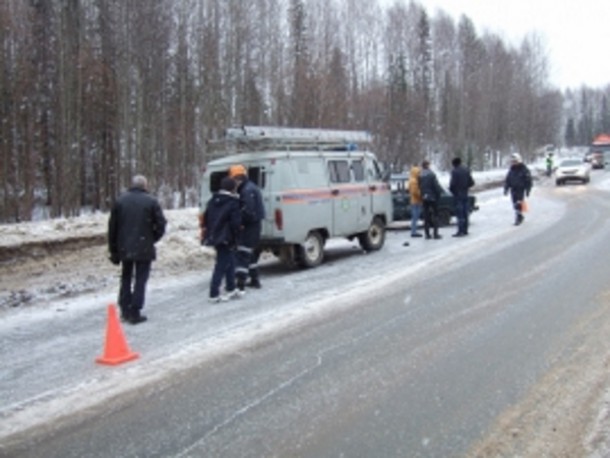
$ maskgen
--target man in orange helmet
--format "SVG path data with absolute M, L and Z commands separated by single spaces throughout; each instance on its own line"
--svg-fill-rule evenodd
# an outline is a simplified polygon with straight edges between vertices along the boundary
M 229 167 L 229 177 L 237 181 L 241 207 L 243 228 L 238 243 L 236 257 L 236 274 L 237 288 L 243 293 L 246 287 L 261 288 L 258 269 L 258 259 L 260 254 L 257 248 L 260 241 L 262 222 L 265 216 L 265 210 L 263 204 L 261 191 L 255 183 L 249 180 L 246 168 L 241 163 Z M 249 275 L 250 281 L 245 283 Z

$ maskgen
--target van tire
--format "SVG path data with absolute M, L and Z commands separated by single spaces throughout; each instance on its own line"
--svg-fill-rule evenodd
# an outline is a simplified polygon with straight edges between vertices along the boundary
M 322 263 L 324 256 L 324 240 L 320 233 L 316 231 L 311 231 L 307 236 L 306 240 L 302 244 L 297 246 L 297 262 L 299 266 L 306 268 L 316 267 Z
M 367 231 L 362 233 L 358 234 L 359 243 L 363 250 L 368 251 L 375 251 L 381 249 L 385 241 L 385 226 L 383 222 L 379 217 L 375 217 L 372 222 Z

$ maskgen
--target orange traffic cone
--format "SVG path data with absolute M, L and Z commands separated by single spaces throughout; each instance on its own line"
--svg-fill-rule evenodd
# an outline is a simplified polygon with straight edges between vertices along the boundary
M 139 358 L 139 354 L 131 351 L 128 346 L 121 327 L 114 304 L 108 305 L 108 319 L 104 355 L 96 358 L 96 363 L 111 365 L 116 365 Z

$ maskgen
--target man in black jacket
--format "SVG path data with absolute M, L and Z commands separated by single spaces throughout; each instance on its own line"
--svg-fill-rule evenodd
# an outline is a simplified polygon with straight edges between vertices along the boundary
M 135 175 L 133 179 L 131 188 L 117 199 L 111 211 L 108 229 L 108 240 L 111 262 L 122 265 L 119 299 L 122 319 L 132 324 L 137 324 L 147 320 L 141 313 L 144 306 L 146 286 L 150 273 L 152 261 L 156 259 L 155 243 L 159 241 L 164 234 L 166 225 L 166 220 L 157 199 L 147 192 L 147 179 L 141 175 Z M 132 284 L 135 272 L 135 280 Z
M 230 166 L 228 176 L 237 181 L 242 215 L 242 230 L 238 243 L 236 257 L 236 269 L 237 287 L 243 293 L 246 286 L 256 288 L 261 288 L 258 269 L 258 262 L 260 254 L 258 247 L 261 238 L 262 222 L 266 216 L 261 191 L 257 185 L 248 178 L 247 169 L 241 164 Z M 248 276 L 251 280 L 246 283 Z
M 520 154 L 514 152 L 511 156 L 511 165 L 506 177 L 504 188 L 504 194 L 507 195 L 510 190 L 513 207 L 515 211 L 515 225 L 519 225 L 524 221 L 523 210 L 523 203 L 525 196 L 529 196 L 532 186 L 532 182 L 531 173 L 526 165 L 522 161 Z
M 222 179 L 219 191 L 215 192 L 206 205 L 206 209 L 203 217 L 205 234 L 204 243 L 209 246 L 213 246 L 216 252 L 216 260 L 210 284 L 209 302 L 216 303 L 241 296 L 240 291 L 236 290 L 235 275 L 235 257 L 234 253 L 240 233 L 242 221 L 240 205 L 236 181 L 227 176 Z M 221 296 L 220 287 L 224 279 L 226 294 Z
M 458 230 L 453 236 L 460 237 L 468 235 L 469 223 L 469 215 L 470 211 L 469 204 L 469 189 L 475 184 L 469 169 L 463 165 L 460 157 L 455 157 L 452 161 L 453 168 L 451 174 L 449 189 L 453 196 L 456 209 L 456 213 Z
M 424 225 L 425 238 L 431 240 L 430 229 L 433 228 L 433 239 L 442 239 L 439 233 L 438 212 L 438 203 L 442 194 L 442 189 L 435 174 L 430 168 L 430 163 L 427 159 L 422 162 L 422 168 L 419 179 L 419 185 L 423 203 Z

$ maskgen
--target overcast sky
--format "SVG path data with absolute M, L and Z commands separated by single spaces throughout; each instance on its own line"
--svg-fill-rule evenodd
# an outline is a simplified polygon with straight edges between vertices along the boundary
M 610 84 L 610 0 L 570 0 L 564 1 L 548 0 L 418 0 L 426 9 L 431 16 L 435 16 L 438 7 L 458 20 L 462 13 L 471 18 L 479 34 L 486 29 L 518 44 L 528 32 L 536 31 L 544 40 L 549 54 L 550 72 L 549 76 L 552 83 L 562 89 L 579 87 L 583 84 L 597 88 Z M 382 4 L 393 4 L 395 0 L 381 0 Z

